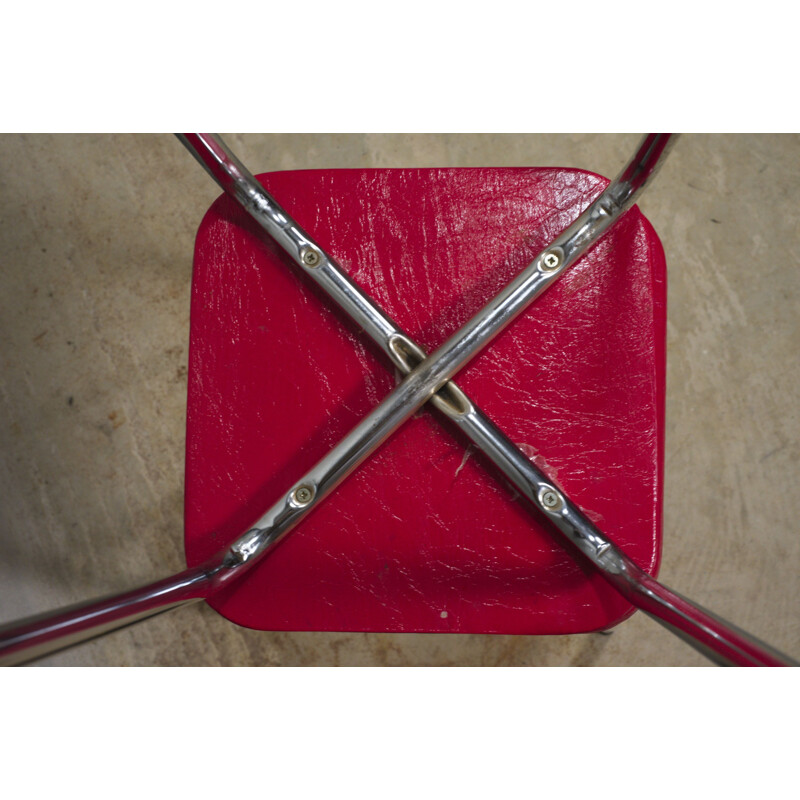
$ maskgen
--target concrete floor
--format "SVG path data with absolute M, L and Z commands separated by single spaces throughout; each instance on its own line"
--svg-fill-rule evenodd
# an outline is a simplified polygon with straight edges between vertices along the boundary
M 182 569 L 183 462 L 189 301 L 194 233 L 218 190 L 177 141 L 170 135 L 0 135 L 0 409 L 0 622 L 131 587 Z M 688 135 L 682 138 L 641 205 L 664 242 L 670 273 L 669 297 L 666 498 L 662 581 L 795 657 L 800 657 L 800 413 L 800 321 L 800 136 Z M 287 633 L 254 632 L 234 626 L 203 605 L 180 609 L 40 661 L 44 665 L 706 665 L 704 657 L 639 613 L 607 635 L 556 637 Z M 638 141 L 638 135 L 339 135 L 229 135 L 226 140 L 254 172 L 298 168 L 547 165 L 587 168 L 612 178 Z

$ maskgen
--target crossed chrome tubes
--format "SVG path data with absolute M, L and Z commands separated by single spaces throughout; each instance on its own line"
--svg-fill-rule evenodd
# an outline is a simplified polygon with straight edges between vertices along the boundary
M 632 160 L 595 202 L 500 293 L 429 357 L 344 274 L 335 262 L 293 221 L 215 135 L 191 134 L 179 137 L 224 190 L 233 195 L 290 256 L 375 341 L 406 376 L 393 392 L 247 531 L 210 563 L 124 595 L 64 610 L 0 628 L 0 663 L 17 663 L 157 613 L 171 606 L 199 599 L 240 576 L 277 544 L 298 522 L 428 399 L 453 422 L 499 467 L 511 482 L 578 548 L 626 598 L 714 660 L 724 664 L 778 665 L 792 663 L 789 659 L 662 586 L 633 563 L 502 433 L 450 379 L 479 351 L 586 251 L 633 203 L 664 158 L 675 137 L 655 133 L 644 138 Z

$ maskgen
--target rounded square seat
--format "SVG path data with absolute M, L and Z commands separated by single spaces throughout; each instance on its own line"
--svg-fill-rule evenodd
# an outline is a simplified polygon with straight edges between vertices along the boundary
M 614 626 L 634 610 L 575 553 L 564 547 L 541 517 L 443 416 L 427 407 L 413 417 L 241 581 L 208 601 L 220 614 L 241 625 L 264 630 L 376 631 L 546 634 L 587 632 Z M 249 527 L 393 388 L 399 376 L 384 354 L 291 263 L 233 200 L 223 195 L 212 206 L 197 232 L 192 293 L 187 430 L 185 546 L 189 566 L 201 563 Z M 462 389 L 643 568 L 654 575 L 660 555 L 664 422 L 666 271 L 662 247 L 648 221 L 633 207 L 610 233 L 455 378 Z M 594 174 L 571 169 L 324 170 L 272 173 L 258 176 L 269 192 L 418 343 L 432 351 L 454 332 L 602 192 L 608 181 Z

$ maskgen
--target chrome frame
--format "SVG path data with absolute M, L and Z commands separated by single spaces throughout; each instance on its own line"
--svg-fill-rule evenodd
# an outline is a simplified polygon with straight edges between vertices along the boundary
M 762 649 L 765 661 L 791 659 L 663 586 L 641 569 L 579 509 L 480 409 L 454 382 L 450 381 L 429 398 L 435 407 L 452 421 L 493 462 L 528 501 L 553 522 L 557 529 L 597 567 L 615 588 L 639 608 L 718 664 L 730 664 L 753 658 Z M 376 342 L 403 374 L 409 375 L 416 365 L 425 364 L 426 354 L 373 300 L 344 273 L 339 265 L 297 224 L 233 154 L 218 135 L 209 134 L 177 135 L 223 190 L 232 195 L 299 266 Z M 508 324 L 530 300 L 523 294 L 527 289 L 535 298 L 586 251 L 633 203 L 660 166 L 678 137 L 671 134 L 649 134 L 642 139 L 634 156 L 594 203 L 504 290 L 430 357 L 436 358 L 449 347 L 466 350 L 468 358 Z M 276 531 L 277 505 L 246 536 L 246 551 L 260 552 L 280 540 L 288 529 Z M 498 326 L 481 338 L 484 324 Z M 509 301 L 518 290 L 521 295 L 518 304 Z M 314 476 L 310 473 L 300 483 L 307 486 Z M 497 303 L 496 316 L 491 316 L 490 307 Z M 447 374 L 452 377 L 464 361 Z M 328 492 L 312 497 L 315 503 Z M 472 351 L 470 341 L 480 339 Z M 540 289 L 533 280 L 543 282 Z M 495 322 L 507 314 L 507 320 Z
M 614 556 L 623 557 L 590 521 L 565 497 L 450 379 L 587 251 L 631 207 L 668 152 L 676 137 L 669 134 L 650 134 L 643 139 L 631 161 L 579 218 L 531 261 L 529 265 L 430 356 L 401 329 L 281 207 L 216 135 L 195 134 L 178 136 L 224 191 L 231 193 L 283 250 L 377 343 L 406 377 L 376 408 L 228 549 L 215 582 L 224 583 L 245 564 L 262 557 L 374 450 L 429 399 L 489 456 L 535 506 L 544 512 L 601 570 Z M 561 499 L 557 509 L 546 507 L 540 500 L 545 491 L 556 491 Z M 311 496 L 304 502 L 298 502 L 297 492 L 302 489 Z

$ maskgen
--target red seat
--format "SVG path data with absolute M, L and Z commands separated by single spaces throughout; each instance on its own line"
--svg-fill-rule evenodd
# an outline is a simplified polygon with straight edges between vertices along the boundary
M 218 612 L 240 625 L 263 630 L 378 631 L 547 634 L 585 632 L 611 627 L 634 609 L 554 536 L 548 525 L 450 423 L 428 407 L 409 421 L 247 576 L 209 601 Z M 186 553 L 189 566 L 200 563 L 243 532 L 390 391 L 398 378 L 387 358 L 304 277 L 230 197 L 222 196 L 212 205 L 197 234 L 192 292 L 186 471 Z M 660 553 L 664 434 L 666 271 L 662 246 L 648 221 L 635 209 L 455 379 L 474 401 L 643 568 L 655 575 Z M 441 344 L 567 225 L 608 185 L 604 178 L 574 169 L 325 170 L 270 173 L 258 177 L 270 193 L 414 339 L 431 350 Z

